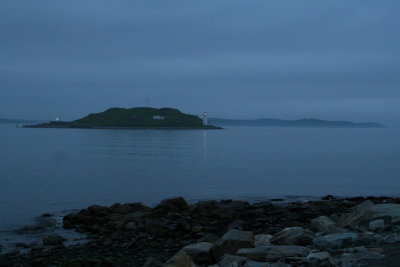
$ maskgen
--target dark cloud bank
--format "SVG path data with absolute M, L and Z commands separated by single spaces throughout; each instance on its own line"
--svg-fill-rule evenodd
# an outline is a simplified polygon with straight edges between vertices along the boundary
M 207 110 L 211 116 L 231 118 L 250 118 L 271 117 L 293 119 L 309 117 L 363 121 L 375 121 L 392 124 L 400 124 L 400 74 L 399 1 L 277 1 L 213 1 L 94 1 L 27 1 L 1 0 L 0 5 L 0 117 L 35 119 L 49 119 L 58 116 L 67 119 L 72 119 L 113 106 L 129 107 L 145 105 L 148 96 L 152 107 L 171 106 L 195 115 Z

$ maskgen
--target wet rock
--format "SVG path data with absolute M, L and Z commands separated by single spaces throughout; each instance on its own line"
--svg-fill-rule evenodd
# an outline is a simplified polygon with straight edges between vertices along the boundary
M 156 259 L 152 257 L 151 257 L 146 260 L 146 262 L 141 266 L 144 267 L 162 267 L 163 265 L 163 263 Z
M 341 248 L 347 246 L 351 246 L 355 243 L 356 243 L 359 238 L 359 235 L 355 233 L 339 233 L 335 234 L 330 234 L 317 237 L 313 239 L 313 244 L 317 247 L 321 249 L 336 248 Z
M 192 267 L 196 266 L 194 262 L 193 262 L 191 258 L 186 252 L 181 250 L 182 251 L 177 252 L 173 257 L 166 262 L 164 266 L 167 267 Z
M 372 221 L 369 224 L 369 229 L 372 231 L 376 231 L 380 229 L 383 229 L 385 226 L 384 220 L 380 219 Z
M 259 247 L 271 245 L 270 238 L 271 240 L 272 235 L 268 234 L 258 234 L 260 235 L 255 235 L 254 247 Z
M 311 243 L 313 236 L 313 235 L 301 227 L 291 227 L 283 230 L 273 235 L 270 241 L 272 244 L 281 245 L 306 245 Z
M 319 232 L 326 234 L 339 233 L 341 233 L 347 231 L 337 225 L 337 223 L 325 216 L 320 216 L 320 217 L 313 219 L 310 224 L 312 228 Z
M 220 262 L 218 263 L 220 267 L 228 267 L 237 266 L 241 266 L 249 259 L 245 257 L 228 254 L 225 254 L 222 258 Z
M 223 237 L 217 240 L 212 249 L 212 253 L 215 259 L 220 259 L 223 255 L 227 253 L 231 254 L 235 254 L 238 249 L 243 248 L 250 248 L 252 245 L 254 237 L 253 233 L 249 231 L 231 230 L 225 233 Z
M 62 244 L 65 239 L 62 237 L 58 235 L 50 235 L 48 236 L 43 238 L 43 245 L 58 245 Z
M 265 261 L 267 253 L 268 253 L 271 248 L 271 246 L 263 246 L 265 247 L 249 248 L 243 248 L 239 249 L 236 253 L 236 255 L 249 258 L 250 259 L 256 261 Z
M 207 265 L 212 263 L 212 259 L 210 251 L 213 246 L 213 244 L 212 243 L 204 242 L 199 242 L 201 243 L 197 243 L 189 245 L 183 248 L 182 251 L 186 252 L 196 264 L 200 264 Z
M 291 257 L 305 257 L 309 254 L 309 249 L 305 247 L 301 246 L 287 245 L 272 245 L 266 256 L 266 260 L 269 261 L 276 261 L 284 258 Z

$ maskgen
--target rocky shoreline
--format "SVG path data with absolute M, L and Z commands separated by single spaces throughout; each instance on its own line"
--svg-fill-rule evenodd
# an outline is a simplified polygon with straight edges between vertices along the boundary
M 382 197 L 372 197 L 336 198 L 332 196 L 326 196 L 320 200 L 303 202 L 278 203 L 267 201 L 252 203 L 231 200 L 215 201 L 201 201 L 190 205 L 182 198 L 166 199 L 152 209 L 139 203 L 117 204 L 107 207 L 94 205 L 63 218 L 63 228 L 72 229 L 87 235 L 87 243 L 69 246 L 63 237 L 56 235 L 45 236 L 41 242 L 30 244 L 14 244 L 27 250 L 24 254 L 17 251 L 0 255 L 0 266 L 58 266 L 67 267 L 100 266 L 187 267 L 198 266 L 231 267 L 338 266 L 398 266 L 400 242 L 400 198 Z M 44 217 L 52 217 L 48 213 Z

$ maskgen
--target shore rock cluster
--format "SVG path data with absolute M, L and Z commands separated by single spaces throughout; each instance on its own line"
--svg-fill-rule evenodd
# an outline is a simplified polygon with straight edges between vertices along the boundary
M 75 214 L 64 216 L 64 227 L 88 234 L 88 242 L 77 246 L 65 246 L 63 237 L 57 236 L 47 236 L 39 246 L 33 246 L 27 254 L 13 253 L 0 256 L 0 266 L 61 266 L 65 267 L 96 266 L 190 267 L 197 266 L 231 267 L 332 266 L 393 266 L 395 253 L 400 246 L 400 199 L 392 198 L 362 198 L 338 199 L 328 196 L 319 201 L 297 202 L 274 204 L 268 201 L 250 204 L 244 201 L 203 201 L 190 205 L 182 198 L 164 200 L 154 208 L 146 207 L 140 203 L 118 204 L 108 207 L 93 205 Z

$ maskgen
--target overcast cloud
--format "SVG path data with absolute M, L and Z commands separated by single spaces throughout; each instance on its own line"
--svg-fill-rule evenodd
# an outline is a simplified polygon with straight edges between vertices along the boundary
M 207 110 L 212 117 L 235 118 L 253 118 L 270 117 L 292 119 L 308 117 L 360 121 L 375 121 L 392 124 L 400 124 L 400 33 L 400 1 L 348 1 L 287 1 L 283 0 L 265 1 L 204 0 L 200 1 L 130 1 L 81 0 L 45 1 L 0 0 L 0 118 L 51 119 L 57 116 L 67 120 L 77 118 L 115 106 L 124 107 L 144 106 L 148 96 L 153 107 L 174 107 L 195 115 Z

